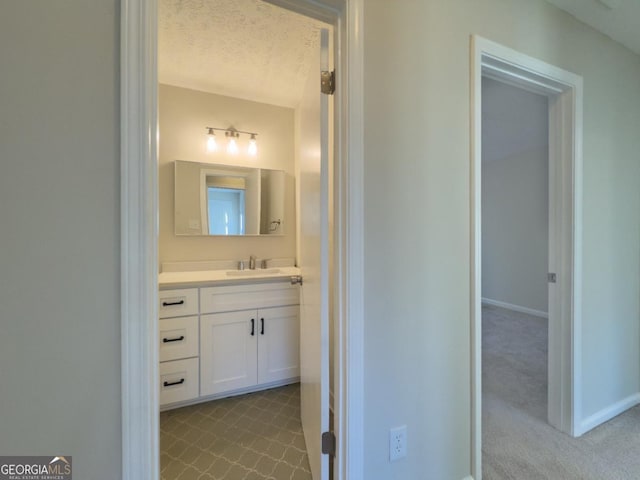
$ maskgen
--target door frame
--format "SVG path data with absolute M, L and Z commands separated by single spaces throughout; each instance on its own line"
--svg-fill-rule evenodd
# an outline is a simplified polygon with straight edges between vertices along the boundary
M 583 82 L 582 77 L 476 35 L 471 35 L 470 117 L 471 157 L 470 187 L 471 237 L 470 319 L 471 333 L 471 441 L 471 470 L 474 480 L 482 480 L 481 336 L 482 331 L 481 240 L 481 165 L 482 77 L 485 76 L 530 91 L 547 96 L 549 100 L 549 264 L 550 272 L 556 273 L 558 281 L 549 291 L 549 318 L 557 320 L 549 323 L 548 421 L 556 428 L 572 436 L 580 436 L 582 380 L 581 367 L 582 178 Z
M 121 361 L 122 419 L 122 480 L 159 480 L 159 419 L 158 334 L 158 189 L 157 154 L 158 133 L 157 92 L 157 0 L 121 0 L 121 93 L 121 213 Z M 275 4 L 334 25 L 338 45 L 336 93 L 335 236 L 335 397 L 335 426 L 338 448 L 335 467 L 338 480 L 362 480 L 363 476 L 364 338 L 364 246 L 363 75 L 363 0 L 270 0 Z

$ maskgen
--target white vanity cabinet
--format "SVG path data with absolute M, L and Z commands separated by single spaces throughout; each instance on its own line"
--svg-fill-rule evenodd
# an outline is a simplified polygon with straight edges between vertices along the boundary
M 200 367 L 200 395 L 214 395 L 229 391 L 263 385 L 296 381 L 299 376 L 299 300 L 297 287 L 282 283 L 228 286 L 206 288 L 201 290 Z
M 291 284 L 287 281 L 272 282 L 227 284 L 212 286 L 198 286 L 182 289 L 160 290 L 159 320 L 160 388 L 160 407 L 166 409 L 298 381 L 300 372 L 299 357 L 299 287 Z

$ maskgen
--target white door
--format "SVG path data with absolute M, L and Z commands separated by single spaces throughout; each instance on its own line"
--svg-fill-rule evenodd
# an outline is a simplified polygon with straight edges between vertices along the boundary
M 329 298 L 328 257 L 329 228 L 328 223 L 328 175 L 329 159 L 328 136 L 328 97 L 320 93 L 320 70 L 328 70 L 329 35 L 327 30 L 321 30 L 320 68 L 311 70 L 300 108 L 299 127 L 300 135 L 299 192 L 299 263 L 303 280 L 301 289 L 300 306 L 301 417 L 313 480 L 328 480 L 329 458 L 321 453 L 321 434 L 329 429 L 329 373 L 328 354 L 329 350 L 328 313 Z
M 258 313 L 259 320 L 258 327 L 258 383 L 261 384 L 295 378 L 300 375 L 299 348 L 300 333 L 299 306 L 294 306 L 260 309 Z
M 233 312 L 202 315 L 200 323 L 200 395 L 204 396 L 256 385 L 257 381 L 257 346 L 258 326 L 257 311 L 247 311 Z

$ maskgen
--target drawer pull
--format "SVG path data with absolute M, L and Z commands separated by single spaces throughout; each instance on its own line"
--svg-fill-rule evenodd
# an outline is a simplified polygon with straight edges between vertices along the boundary
M 181 341 L 185 339 L 185 337 L 183 334 L 182 336 L 175 338 L 170 339 L 166 338 L 163 338 L 163 343 L 167 343 Z
M 264 318 L 261 318 L 261 335 L 264 335 Z
M 255 319 L 252 318 L 251 321 L 251 334 L 249 335 L 254 336 L 255 334 Z
M 162 306 L 172 306 L 183 305 L 185 302 L 185 300 L 178 300 L 180 301 L 172 302 L 164 302 L 163 301 Z
M 164 381 L 163 383 L 164 387 L 179 385 L 185 383 L 185 379 L 183 378 L 182 378 L 178 381 L 174 382 L 170 382 Z

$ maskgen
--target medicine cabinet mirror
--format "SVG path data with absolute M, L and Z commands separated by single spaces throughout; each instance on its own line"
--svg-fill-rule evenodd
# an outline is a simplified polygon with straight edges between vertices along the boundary
M 222 165 L 175 160 L 175 235 L 208 236 L 279 235 L 284 234 L 285 186 L 285 172 L 280 170 Z

